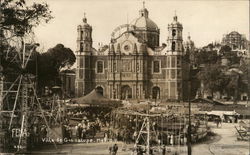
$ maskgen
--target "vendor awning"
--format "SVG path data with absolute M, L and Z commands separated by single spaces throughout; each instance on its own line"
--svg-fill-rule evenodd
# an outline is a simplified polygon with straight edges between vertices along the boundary
M 239 114 L 234 111 L 211 111 L 209 112 L 204 112 L 208 115 L 215 115 L 219 116 L 228 115 L 237 115 Z
M 78 98 L 72 99 L 72 103 L 73 102 L 76 104 L 67 105 L 71 107 L 73 106 L 73 105 L 77 107 L 95 106 L 101 106 L 116 107 L 121 106 L 121 101 L 113 100 L 107 98 L 103 96 L 94 89 L 90 93 L 85 96 L 80 97 Z

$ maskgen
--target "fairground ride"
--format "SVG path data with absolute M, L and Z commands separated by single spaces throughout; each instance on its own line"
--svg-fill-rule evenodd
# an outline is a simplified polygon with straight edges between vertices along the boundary
M 2 70 L 0 68 L 0 139 L 1 141 L 0 152 L 26 152 L 29 144 L 29 138 L 32 134 L 34 127 L 34 123 L 40 124 L 44 124 L 48 133 L 52 135 L 55 134 L 51 128 L 51 123 L 47 121 L 49 118 L 58 119 L 58 115 L 59 112 L 54 106 L 53 111 L 49 110 L 44 110 L 43 106 L 40 100 L 37 95 L 36 84 L 37 76 L 28 72 L 27 69 L 28 64 L 33 61 L 35 65 L 37 63 L 36 56 L 34 56 L 35 51 L 39 44 L 33 43 L 29 43 L 25 37 L 14 37 L 8 40 L 9 47 L 5 50 L 7 51 L 2 51 L 3 57 L 9 64 L 7 65 L 10 71 L 6 73 L 1 73 Z M 55 141 L 54 146 L 56 147 Z

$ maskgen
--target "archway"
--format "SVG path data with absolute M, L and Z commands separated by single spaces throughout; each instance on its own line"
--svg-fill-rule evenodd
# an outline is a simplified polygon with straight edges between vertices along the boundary
M 152 99 L 160 99 L 160 88 L 158 86 L 154 86 L 152 89 Z
M 96 87 L 96 90 L 99 94 L 103 95 L 103 88 L 101 86 L 97 86 L 99 87 Z
M 128 99 L 132 98 L 132 90 L 128 85 L 124 85 L 123 87 L 122 85 L 121 92 L 121 99 Z

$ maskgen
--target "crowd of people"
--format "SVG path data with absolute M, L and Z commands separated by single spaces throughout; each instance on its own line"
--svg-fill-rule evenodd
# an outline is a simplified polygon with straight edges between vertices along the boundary
M 86 108 L 82 108 L 70 109 L 66 112 L 66 116 L 69 120 L 68 122 L 64 124 L 64 134 L 66 138 L 76 138 L 80 139 L 91 138 L 95 138 L 95 135 L 99 132 L 103 132 L 102 138 L 106 138 L 107 140 L 107 131 L 105 131 L 109 128 L 110 124 L 109 121 L 110 123 L 109 115 L 110 109 L 105 109 L 92 108 L 88 107 Z

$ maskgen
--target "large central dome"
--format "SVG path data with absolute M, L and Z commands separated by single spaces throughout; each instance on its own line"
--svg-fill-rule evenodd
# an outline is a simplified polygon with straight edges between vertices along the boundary
M 131 24 L 132 25 L 134 26 L 134 30 L 132 31 L 136 34 L 136 38 L 137 36 L 141 42 L 145 42 L 147 45 L 153 49 L 159 46 L 159 29 L 157 25 L 148 17 L 148 11 L 143 5 L 143 7 L 139 12 L 140 17 L 132 21 Z
M 138 18 L 137 18 L 131 22 L 131 25 L 133 25 L 138 29 L 143 29 L 154 30 L 158 30 L 158 26 L 149 18 L 148 17 L 148 10 L 146 8 L 142 8 L 144 9 L 141 9 L 139 13 L 140 13 L 140 17 Z

